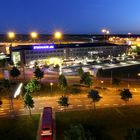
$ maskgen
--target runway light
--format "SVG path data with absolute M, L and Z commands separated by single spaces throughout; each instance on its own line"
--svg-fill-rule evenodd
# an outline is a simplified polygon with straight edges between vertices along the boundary
M 14 99 L 15 98 L 20 94 L 22 86 L 23 86 L 23 82 L 22 84 L 21 82 L 17 89 L 14 95 Z

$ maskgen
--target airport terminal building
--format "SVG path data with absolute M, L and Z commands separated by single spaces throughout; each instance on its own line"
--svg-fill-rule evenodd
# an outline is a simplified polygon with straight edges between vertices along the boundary
M 91 58 L 95 56 L 106 57 L 109 55 L 114 56 L 118 56 L 120 53 L 120 55 L 124 53 L 128 50 L 129 46 L 127 45 L 119 45 L 108 43 L 83 43 L 79 44 L 48 44 L 26 45 L 21 45 L 16 47 L 12 47 L 11 49 L 11 53 L 13 62 L 21 62 L 25 64 L 27 64 L 31 61 L 41 59 L 45 59 L 49 57 L 57 57 L 65 59 L 80 57 L 89 57 Z

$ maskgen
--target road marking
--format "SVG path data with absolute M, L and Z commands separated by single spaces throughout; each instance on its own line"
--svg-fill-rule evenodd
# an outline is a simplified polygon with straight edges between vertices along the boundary
M 118 106 L 118 104 L 113 104 L 114 106 Z
M 105 106 L 109 106 L 109 104 L 104 104 Z
M 63 108 L 58 109 L 62 111 L 65 109 Z
M 9 107 L 5 108 L 3 108 L 7 110 L 8 109 L 9 111 Z
M 5 106 L 9 106 L 11 104 L 7 103 L 2 104 Z
M 26 109 L 19 109 L 19 111 L 24 111 Z
M 86 105 L 86 107 L 91 107 L 93 105 Z
M 40 107 L 39 110 L 43 110 L 43 107 Z
M 46 103 L 39 103 L 42 105 L 46 105 Z
M 0 113 L 0 115 L 6 115 L 8 113 Z
M 76 105 L 79 107 L 84 106 L 82 105 Z

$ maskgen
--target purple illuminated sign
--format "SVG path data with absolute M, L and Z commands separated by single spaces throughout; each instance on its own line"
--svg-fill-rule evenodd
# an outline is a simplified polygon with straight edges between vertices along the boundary
M 54 49 L 54 45 L 35 45 L 37 46 L 33 46 L 34 51 L 35 50 L 42 49 Z

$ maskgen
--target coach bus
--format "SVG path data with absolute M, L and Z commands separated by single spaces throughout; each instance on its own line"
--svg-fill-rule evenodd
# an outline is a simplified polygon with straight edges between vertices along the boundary
M 50 107 L 44 107 L 42 116 L 42 120 L 41 133 L 41 140 L 52 140 L 53 138 L 53 134 L 52 136 L 53 132 L 53 125 L 52 112 L 52 108 Z

